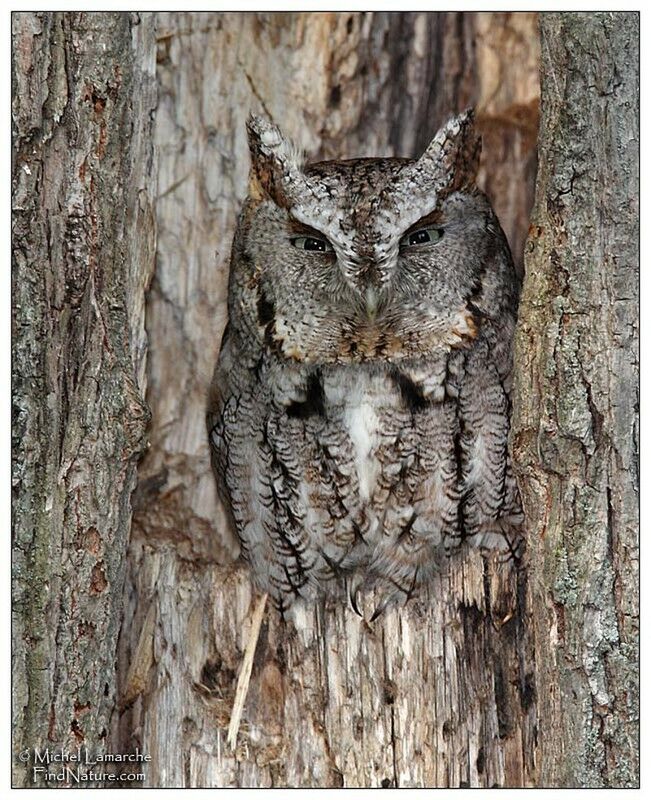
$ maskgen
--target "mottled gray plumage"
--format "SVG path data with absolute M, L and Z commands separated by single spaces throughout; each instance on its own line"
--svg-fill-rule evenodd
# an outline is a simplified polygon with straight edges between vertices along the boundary
M 375 586 L 381 595 L 380 608 L 395 598 L 408 598 L 433 572 L 449 550 L 463 541 L 513 551 L 517 546 L 522 517 L 507 448 L 512 337 L 519 289 L 506 239 L 486 197 L 473 186 L 480 151 L 470 111 L 448 121 L 420 159 L 363 159 L 306 165 L 276 126 L 256 116 L 247 124 L 252 161 L 249 195 L 242 210 L 232 249 L 229 295 L 229 319 L 210 392 L 208 424 L 214 471 L 256 583 L 283 611 L 298 597 L 309 598 L 347 583 L 353 602 L 361 586 Z

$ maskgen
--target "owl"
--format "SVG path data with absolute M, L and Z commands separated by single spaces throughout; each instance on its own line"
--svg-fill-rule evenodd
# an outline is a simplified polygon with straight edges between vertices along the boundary
M 448 120 L 418 159 L 366 158 L 305 164 L 298 150 L 271 121 L 252 115 L 247 124 L 251 163 L 249 187 L 233 240 L 229 280 L 228 319 L 209 394 L 207 424 L 214 474 L 255 583 L 284 614 L 296 600 L 347 593 L 356 611 L 359 591 L 374 588 L 378 603 L 374 618 L 390 603 L 411 598 L 459 545 L 496 548 L 518 556 L 523 515 L 507 449 L 512 363 L 512 342 L 519 288 L 506 238 L 486 196 L 474 184 L 481 149 L 470 110 Z

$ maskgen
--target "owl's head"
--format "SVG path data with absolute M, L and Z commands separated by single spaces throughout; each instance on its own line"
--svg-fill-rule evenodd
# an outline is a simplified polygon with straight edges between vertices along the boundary
M 397 361 L 470 345 L 477 333 L 489 291 L 502 283 L 500 272 L 511 269 L 508 247 L 487 199 L 474 186 L 481 145 L 475 134 L 471 110 L 447 121 L 419 159 L 375 158 L 305 164 L 299 152 L 277 126 L 260 117 L 251 115 L 247 125 L 251 158 L 249 194 L 238 224 L 231 267 L 231 316 L 281 358 L 312 364 Z

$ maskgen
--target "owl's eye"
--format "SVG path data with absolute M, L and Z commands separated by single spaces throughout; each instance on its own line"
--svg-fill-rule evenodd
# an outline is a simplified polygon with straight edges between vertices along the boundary
M 305 251 L 322 252 L 328 252 L 333 250 L 332 245 L 325 239 L 309 236 L 304 237 L 297 237 L 290 240 L 292 245 L 297 248 Z
M 443 230 L 435 227 L 427 227 L 408 233 L 401 239 L 399 243 L 401 247 L 408 247 L 426 244 L 435 243 L 441 239 L 443 235 Z

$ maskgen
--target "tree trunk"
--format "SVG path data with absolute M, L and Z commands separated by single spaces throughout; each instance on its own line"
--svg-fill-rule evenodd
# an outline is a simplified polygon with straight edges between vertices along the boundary
M 148 300 L 150 447 L 141 469 L 129 560 L 125 619 L 119 654 L 121 706 L 114 733 L 120 749 L 139 747 L 152 756 L 147 786 L 514 786 L 534 783 L 536 742 L 532 652 L 522 606 L 526 577 L 471 553 L 458 556 L 424 600 L 393 611 L 370 626 L 345 607 L 307 608 L 285 625 L 269 610 L 263 627 L 236 751 L 228 749 L 225 737 L 251 614 L 251 592 L 246 568 L 231 562 L 238 548 L 228 539 L 209 467 L 204 420 L 206 394 L 224 323 L 229 249 L 238 206 L 246 190 L 248 159 L 244 123 L 250 109 L 270 115 L 315 158 L 419 153 L 448 115 L 474 103 L 487 144 L 482 178 L 492 193 L 520 260 L 533 194 L 538 83 L 537 32 L 534 15 L 414 14 L 161 14 L 157 24 L 159 99 L 155 137 L 159 146 L 158 265 Z M 514 61 L 520 78 L 510 76 Z
M 533 600 L 541 744 L 541 783 L 551 786 L 634 787 L 638 781 L 638 417 L 638 134 L 638 13 L 592 14 L 545 14 L 542 18 L 542 115 L 539 142 L 539 168 L 517 337 L 515 409 L 512 432 L 529 529 L 528 547 Z
M 16 785 L 44 784 L 34 777 L 34 749 L 87 747 L 91 754 L 105 751 L 116 694 L 115 656 L 121 620 L 127 544 L 131 521 L 130 497 L 136 481 L 136 465 L 143 448 L 148 412 L 144 402 L 146 338 L 144 330 L 144 291 L 154 266 L 152 110 L 155 102 L 154 21 L 150 15 L 14 13 L 13 18 L 13 359 L 13 607 L 14 753 L 27 759 L 13 762 Z

